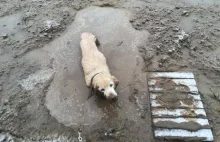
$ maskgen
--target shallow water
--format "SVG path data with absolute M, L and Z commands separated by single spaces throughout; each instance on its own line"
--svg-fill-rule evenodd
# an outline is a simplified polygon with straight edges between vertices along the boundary
M 142 64 L 142 58 L 139 56 L 137 48 L 139 46 L 143 46 L 146 42 L 148 35 L 148 31 L 137 31 L 133 29 L 129 21 L 130 13 L 124 10 L 109 8 L 104 8 L 90 7 L 80 11 L 77 15 L 74 22 L 61 37 L 55 40 L 44 48 L 54 59 L 53 66 L 56 73 L 55 77 L 50 87 L 46 97 L 46 105 L 50 111 L 51 114 L 60 122 L 61 122 L 67 126 L 78 124 L 89 125 L 96 123 L 103 117 L 110 119 L 119 118 L 127 118 L 136 121 L 138 115 L 137 106 L 133 103 L 129 101 L 129 97 L 131 94 L 129 86 L 137 72 L 141 70 Z M 80 42 L 80 34 L 85 31 L 91 32 L 98 38 L 101 45 L 99 49 L 105 56 L 110 69 L 113 75 L 115 75 L 120 81 L 117 91 L 119 94 L 119 98 L 117 102 L 110 102 L 106 100 L 102 100 L 94 96 L 88 100 L 89 90 L 85 85 L 81 62 L 81 53 L 79 44 Z
M 13 35 L 9 38 L 13 38 L 11 39 L 21 42 L 28 38 L 28 34 L 27 31 L 23 30 L 22 25 L 22 15 L 23 17 L 22 13 L 18 13 L 14 14 L 0 18 L 0 36 L 7 35 Z

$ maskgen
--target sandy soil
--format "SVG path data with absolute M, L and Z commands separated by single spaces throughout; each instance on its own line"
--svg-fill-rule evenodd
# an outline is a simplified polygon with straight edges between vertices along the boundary
M 196 79 L 214 136 L 216 142 L 220 141 L 220 53 L 219 42 L 220 32 L 220 2 L 213 0 L 185 0 L 181 1 L 169 0 L 146 1 L 122 0 L 89 0 L 74 1 L 66 0 L 13 0 L 9 1 L 4 0 L 0 2 L 0 104 L 0 141 L 77 141 L 80 134 L 84 141 L 125 141 L 156 142 L 161 140 L 154 139 L 152 132 L 150 111 L 147 88 L 146 75 L 148 71 L 191 71 L 195 74 Z M 79 34 L 84 31 L 91 31 L 98 37 L 101 44 L 100 49 L 106 56 L 111 70 L 121 81 L 117 91 L 121 94 L 117 103 L 109 103 L 94 97 L 89 100 L 85 100 L 89 91 L 85 86 L 80 61 Z

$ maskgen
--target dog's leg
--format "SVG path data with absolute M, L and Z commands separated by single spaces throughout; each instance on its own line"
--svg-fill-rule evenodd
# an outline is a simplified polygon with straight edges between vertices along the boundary
M 91 98 L 93 95 L 91 92 L 90 94 L 87 99 L 87 100 Z
M 87 99 L 87 100 L 91 98 L 95 93 L 96 95 L 96 88 L 95 90 L 92 84 L 93 78 L 90 83 L 90 93 Z
M 90 86 L 90 93 L 87 99 L 87 100 L 91 98 L 94 94 L 94 91 L 92 86 Z

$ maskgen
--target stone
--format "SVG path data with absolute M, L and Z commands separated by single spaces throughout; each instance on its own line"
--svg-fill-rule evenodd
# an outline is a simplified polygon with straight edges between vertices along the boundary
M 189 11 L 184 10 L 182 13 L 183 16 L 189 16 Z
M 177 28 L 173 28 L 174 33 L 175 32 L 178 32 L 180 30 Z
M 4 34 L 2 35 L 3 39 L 6 39 L 8 36 L 8 34 Z

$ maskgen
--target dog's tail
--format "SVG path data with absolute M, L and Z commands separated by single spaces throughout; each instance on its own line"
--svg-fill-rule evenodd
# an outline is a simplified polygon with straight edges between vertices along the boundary
M 84 44 L 88 44 L 86 45 L 85 46 L 85 47 L 90 48 L 98 48 L 100 44 L 100 43 L 96 37 L 91 33 L 87 32 L 85 32 L 81 34 L 81 49 L 83 45 L 84 46 Z
M 95 42 L 98 49 L 100 45 L 100 44 L 99 40 L 98 41 L 97 37 Z

